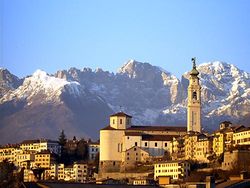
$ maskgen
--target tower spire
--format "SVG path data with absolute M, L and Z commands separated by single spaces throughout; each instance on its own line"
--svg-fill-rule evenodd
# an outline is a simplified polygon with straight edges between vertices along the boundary
M 191 76 L 198 76 L 199 73 L 196 68 L 196 57 L 193 57 L 191 60 L 193 64 L 193 67 L 190 73 Z
M 196 69 L 196 57 L 193 57 L 191 60 L 193 64 L 193 69 Z

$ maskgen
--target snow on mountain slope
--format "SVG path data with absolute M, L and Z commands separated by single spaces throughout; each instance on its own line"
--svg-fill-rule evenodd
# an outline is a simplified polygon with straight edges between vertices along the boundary
M 202 88 L 201 94 L 202 96 L 202 107 L 203 119 L 207 119 L 217 117 L 223 119 L 223 118 L 238 119 L 242 118 L 246 115 L 250 113 L 250 74 L 239 69 L 233 65 L 216 61 L 218 62 L 214 62 L 204 63 L 198 66 L 197 68 L 200 73 L 199 75 Z M 163 114 L 173 116 L 173 118 L 178 117 L 174 114 L 184 114 L 186 106 L 187 88 L 189 75 L 187 71 L 183 76 L 182 84 L 184 96 L 182 104 L 173 105 L 164 109 Z
M 20 100 L 25 100 L 29 102 L 28 104 L 31 104 L 33 102 L 40 102 L 42 103 L 50 101 L 51 102 L 60 102 L 60 97 L 63 91 L 67 90 L 73 96 L 79 96 L 82 92 L 80 84 L 76 81 L 70 82 L 63 79 L 57 78 L 53 76 L 49 76 L 46 72 L 39 70 L 37 70 L 32 76 L 25 78 L 22 85 L 15 90 L 12 91 L 3 96 L 0 100 L 0 104 L 1 103 L 8 101 L 22 99 Z M 36 100 L 31 100 L 35 96 Z M 39 95 L 44 97 L 37 97 L 36 96 L 38 96 Z

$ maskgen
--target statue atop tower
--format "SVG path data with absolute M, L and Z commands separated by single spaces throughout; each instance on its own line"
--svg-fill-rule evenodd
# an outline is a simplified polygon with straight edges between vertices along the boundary
M 201 132 L 201 87 L 199 83 L 199 76 L 198 78 L 199 73 L 197 69 L 196 68 L 196 59 L 195 57 L 191 59 L 191 60 L 193 64 L 193 67 L 191 71 L 190 72 L 189 82 L 188 91 L 188 97 L 187 116 L 187 129 L 188 133 L 190 131 Z

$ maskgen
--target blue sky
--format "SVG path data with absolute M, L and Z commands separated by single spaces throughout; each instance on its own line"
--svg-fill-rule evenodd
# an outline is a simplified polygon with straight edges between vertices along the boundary
M 140 0 L 113 1 L 89 0 L 70 0 L 66 1 L 60 0 L 0 0 L 1 29 L 0 48 L 0 66 L 6 68 L 19 77 L 31 74 L 37 69 L 42 69 L 49 73 L 53 73 L 57 70 L 68 69 L 72 67 L 80 68 L 89 67 L 94 69 L 98 67 L 114 72 L 128 60 L 133 59 L 143 62 L 148 62 L 171 72 L 179 77 L 184 72 L 190 70 L 192 57 L 196 55 L 198 63 L 218 60 L 233 64 L 250 73 L 250 1 L 246 0 L 196 1 L 179 0 L 175 1 L 159 0 L 154 1 Z

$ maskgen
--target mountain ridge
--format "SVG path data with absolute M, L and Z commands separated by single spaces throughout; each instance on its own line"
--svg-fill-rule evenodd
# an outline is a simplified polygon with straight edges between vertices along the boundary
M 5 88 L 0 92 L 0 130 L 3 135 L 10 127 L 18 129 L 24 124 L 29 124 L 29 129 L 35 129 L 32 125 L 32 121 L 41 129 L 45 127 L 48 132 L 52 132 L 53 134 L 43 133 L 36 134 L 37 137 L 42 137 L 48 135 L 58 135 L 60 131 L 65 125 L 70 137 L 74 135 L 79 136 L 83 135 L 86 137 L 98 138 L 98 130 L 108 124 L 108 118 L 111 113 L 122 110 L 132 115 L 134 124 L 167 124 L 171 125 L 186 124 L 186 103 L 189 72 L 184 73 L 180 79 L 159 67 L 146 63 L 142 63 L 135 60 L 130 60 L 121 67 L 117 73 L 102 70 L 101 68 L 94 70 L 87 68 L 80 69 L 74 68 L 67 70 L 62 70 L 50 75 L 43 71 L 39 70 L 32 75 L 23 79 L 16 88 Z M 199 64 L 197 68 L 200 73 L 200 78 L 202 89 L 203 111 L 202 125 L 208 130 L 214 130 L 219 121 L 230 120 L 235 122 L 242 121 L 243 117 L 249 115 L 250 99 L 250 74 L 244 71 L 239 69 L 233 65 L 218 61 Z M 30 115 L 38 111 L 41 113 L 41 109 L 46 109 L 44 113 L 36 116 L 33 120 Z M 8 138 L 0 139 L 0 143 L 5 143 L 14 139 L 10 137 Z M 5 79 L 1 79 L 1 86 L 5 84 Z M 22 117 L 20 121 L 16 122 L 17 117 Z M 20 135 L 20 139 L 29 137 Z M 47 120 L 49 126 L 45 125 Z M 57 104 L 61 107 L 56 108 Z M 58 122 L 54 120 L 58 118 Z

